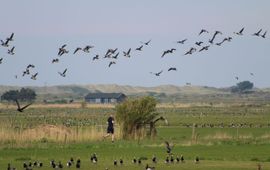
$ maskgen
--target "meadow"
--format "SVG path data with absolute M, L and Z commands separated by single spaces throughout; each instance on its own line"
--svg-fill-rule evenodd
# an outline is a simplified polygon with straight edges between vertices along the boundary
M 102 140 L 102 136 L 106 133 L 106 119 L 110 113 L 115 113 L 114 105 L 83 105 L 79 104 L 51 105 L 34 105 L 22 113 L 18 113 L 13 105 L 8 105 L 2 104 L 0 107 L 0 169 L 6 169 L 8 163 L 21 170 L 23 162 L 36 161 L 40 161 L 44 163 L 44 167 L 40 168 L 46 170 L 52 169 L 49 165 L 50 160 L 61 161 L 64 165 L 71 157 L 82 160 L 81 170 L 94 169 L 101 170 L 106 168 L 113 169 L 145 169 L 146 163 L 159 169 L 167 170 L 176 169 L 210 169 L 214 170 L 227 169 L 235 170 L 248 169 L 257 169 L 259 163 L 263 169 L 270 169 L 270 105 L 265 104 L 261 105 L 236 105 L 200 106 L 196 105 L 190 106 L 176 105 L 166 104 L 158 105 L 157 112 L 168 119 L 169 124 L 167 125 L 163 122 L 158 122 L 157 135 L 155 138 L 136 139 L 131 141 L 124 140 L 120 138 L 121 132 L 116 124 L 116 136 L 117 140 L 112 144 L 109 139 Z M 173 148 L 174 157 L 183 155 L 185 159 L 185 163 L 164 164 L 167 155 L 164 143 L 165 139 L 175 146 Z M 130 161 L 134 158 L 145 157 L 149 159 L 143 161 L 142 165 L 134 164 Z M 97 164 L 90 163 L 90 155 L 96 152 L 99 160 Z M 119 160 L 121 157 L 124 161 L 124 165 L 113 166 L 113 160 Z M 151 159 L 154 154 L 159 159 L 157 164 L 152 163 Z M 194 161 L 197 155 L 200 159 L 200 163 L 195 165 Z M 74 166 L 68 169 L 76 169 Z M 67 169 L 65 165 L 63 169 Z

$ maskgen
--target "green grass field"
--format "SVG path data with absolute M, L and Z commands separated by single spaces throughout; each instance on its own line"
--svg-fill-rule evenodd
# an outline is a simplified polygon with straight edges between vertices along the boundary
M 23 162 L 36 161 L 40 161 L 44 163 L 44 167 L 35 169 L 42 169 L 47 170 L 52 169 L 49 165 L 50 160 L 61 161 L 64 165 L 64 169 L 68 169 L 65 164 L 72 156 L 75 160 L 80 158 L 82 162 L 81 169 L 86 170 L 90 169 L 105 170 L 105 168 L 114 169 L 125 169 L 136 170 L 145 169 L 145 165 L 148 164 L 162 170 L 174 170 L 181 169 L 192 170 L 196 169 L 227 170 L 252 170 L 257 169 L 258 164 L 262 164 L 262 169 L 270 169 L 270 107 L 266 105 L 262 106 L 206 107 L 159 107 L 157 111 L 168 119 L 170 125 L 166 126 L 162 121 L 158 125 L 158 133 L 155 139 L 138 139 L 131 141 L 122 140 L 118 138 L 115 143 L 111 143 L 109 138 L 103 141 L 101 136 L 105 134 L 106 126 L 106 117 L 115 110 L 110 107 L 98 108 L 100 107 L 74 108 L 56 107 L 30 108 L 23 113 L 18 113 L 11 107 L 0 107 L 0 170 L 6 169 L 8 163 L 20 170 L 22 167 Z M 174 145 L 173 151 L 174 157 L 183 155 L 186 161 L 182 163 L 165 164 L 164 162 L 167 155 L 164 143 L 165 139 Z M 142 165 L 134 164 L 131 162 L 134 157 L 138 158 L 143 156 L 149 159 L 143 161 Z M 97 153 L 99 159 L 97 164 L 90 163 L 90 154 Z M 121 158 L 125 161 L 123 166 L 118 165 L 117 167 L 113 165 L 113 160 L 118 160 Z M 151 161 L 152 155 L 156 155 L 158 159 L 158 163 L 154 165 Z M 200 163 L 195 165 L 194 161 L 197 155 L 200 159 Z M 76 169 L 74 166 L 69 169 Z

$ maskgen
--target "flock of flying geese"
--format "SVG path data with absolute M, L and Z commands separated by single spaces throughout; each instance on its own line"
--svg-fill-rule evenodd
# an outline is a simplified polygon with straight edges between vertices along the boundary
M 191 47 L 182 55 L 191 55 L 196 52 L 200 52 L 207 51 L 213 45 L 221 46 L 224 42 L 230 42 L 233 38 L 229 36 L 223 38 L 223 40 L 219 42 L 215 42 L 217 36 L 221 36 L 224 34 L 220 31 L 215 31 L 211 37 L 208 42 L 198 41 L 195 42 L 193 47 Z M 120 52 L 117 47 L 114 49 L 108 49 L 103 57 L 97 53 L 92 59 L 92 61 L 99 60 L 101 57 L 111 59 L 108 65 L 109 68 L 116 63 L 116 59 L 118 59 Z M 12 47 L 6 51 L 10 55 L 15 55 L 15 46 L 10 46 L 10 42 L 14 41 L 14 32 L 5 40 L 1 40 L 1 46 L 7 48 Z M 143 51 L 143 47 L 149 46 L 152 41 L 151 38 L 149 41 L 145 42 L 140 41 L 141 45 L 135 49 L 130 48 L 126 51 L 123 51 L 122 53 L 124 57 L 131 58 L 133 50 L 138 51 Z M 60 62 L 61 57 L 70 52 L 67 48 L 67 44 L 65 44 L 59 47 L 57 57 L 52 59 L 51 63 L 54 64 Z M 32 80 L 37 80 L 38 72 L 32 72 L 31 68 L 32 69 L 36 67 L 32 64 L 29 64 L 22 73 L 22 76 L 29 75 Z M 95 47 L 91 45 L 87 45 L 84 47 L 77 47 L 73 52 L 73 56 L 81 52 L 90 53 L 90 50 Z M 258 37 L 266 38 L 267 31 L 260 30 L 250 35 Z M 163 51 L 161 55 L 161 59 L 162 58 L 176 51 L 176 48 L 172 48 Z M 202 36 L 204 34 L 211 34 L 208 30 L 202 28 L 198 35 L 198 36 Z M 239 31 L 233 33 L 239 37 L 244 35 L 244 27 Z M 58 71 L 58 74 L 63 77 L 65 77 L 68 70 L 67 68 L 62 71 Z M 163 73 L 163 69 L 158 72 L 149 72 L 155 76 L 159 76 Z M 185 44 L 188 39 L 186 38 L 182 40 L 176 41 L 177 44 Z M 177 67 L 171 67 L 166 71 L 177 71 Z M 3 61 L 3 58 L 0 58 L 0 65 Z M 19 78 L 16 74 L 14 78 Z M 236 75 L 235 79 L 240 79 Z M 249 73 L 252 75 L 254 73 Z
M 49 166 L 53 169 L 63 169 L 66 167 L 69 169 L 74 167 L 78 170 L 82 167 L 82 162 L 80 158 L 79 158 L 75 160 L 72 156 L 68 161 L 67 159 L 66 165 L 64 164 L 60 161 L 55 161 L 54 159 L 49 162 Z M 164 161 L 165 164 L 172 164 L 177 163 L 175 164 L 181 163 L 185 163 L 185 160 L 183 155 L 174 157 L 173 152 L 172 154 L 173 145 L 171 144 L 167 141 L 165 141 L 166 153 L 167 155 Z M 37 161 L 31 162 L 31 161 L 27 163 L 25 161 L 22 165 L 22 166 L 24 170 L 32 170 L 36 168 L 41 169 L 45 166 L 44 165 L 41 161 Z M 141 157 L 137 158 L 135 157 L 130 161 L 135 165 L 143 165 L 144 160 L 145 161 L 149 159 L 146 157 Z M 115 167 L 119 166 L 118 165 L 122 166 L 124 165 L 124 161 L 122 158 L 118 159 L 114 159 L 111 164 Z M 96 153 L 93 153 L 90 157 L 90 163 L 95 164 L 97 164 L 99 159 L 98 158 Z M 156 165 L 160 162 L 158 158 L 154 155 L 153 155 L 151 159 L 152 165 Z M 151 166 L 150 167 L 148 163 L 145 163 L 145 170 L 155 170 L 155 166 Z M 16 170 L 16 168 L 12 167 L 10 163 L 8 163 L 7 170 Z M 197 164 L 201 161 L 197 155 L 194 160 L 195 164 Z M 109 170 L 109 168 L 104 169 Z

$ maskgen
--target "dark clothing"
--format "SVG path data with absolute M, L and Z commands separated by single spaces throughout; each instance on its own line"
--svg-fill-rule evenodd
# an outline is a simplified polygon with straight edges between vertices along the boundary
M 107 133 L 115 134 L 114 133 L 114 128 L 113 124 L 114 118 L 110 116 L 107 121 L 108 123 Z

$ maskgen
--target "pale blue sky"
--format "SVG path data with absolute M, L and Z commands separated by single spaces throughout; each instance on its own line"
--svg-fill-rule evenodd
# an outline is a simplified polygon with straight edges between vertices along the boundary
M 3 62 L 0 66 L 0 85 L 31 85 L 86 84 L 112 84 L 148 86 L 153 86 L 165 84 L 183 85 L 187 82 L 197 85 L 223 87 L 232 86 L 238 82 L 233 78 L 238 75 L 239 81 L 250 80 L 258 87 L 270 87 L 269 73 L 270 55 L 270 34 L 266 35 L 266 39 L 250 36 L 261 29 L 270 31 L 270 1 L 266 0 L 257 1 L 251 0 L 206 0 L 202 1 L 196 0 L 138 0 L 134 1 L 122 0 L 48 0 L 44 1 L 30 0 L 0 0 L 0 26 L 0 39 L 4 39 L 14 32 L 15 34 L 14 41 L 9 44 L 15 46 L 15 56 L 7 55 L 7 48 L 0 46 L 0 58 L 3 58 Z M 187 56 L 182 56 L 191 46 L 195 47 L 194 43 L 201 40 L 207 42 L 216 30 L 222 31 L 224 35 L 217 35 L 216 43 L 228 36 L 233 36 L 233 41 L 220 47 L 214 45 L 210 47 L 208 51 Z M 103 56 L 108 48 L 116 48 L 117 46 L 121 54 L 113 67 L 107 68 L 111 59 L 101 59 L 92 63 L 92 57 L 96 54 Z M 36 82 L 29 77 L 21 77 L 23 69 L 30 63 L 37 67 L 30 72 L 39 72 Z M 134 49 L 141 45 L 140 41 L 153 40 L 148 47 L 144 47 L 142 52 L 132 50 L 130 59 L 123 57 L 122 50 Z M 62 56 L 59 64 L 51 64 L 51 60 L 57 57 L 58 48 L 63 44 L 67 44 L 67 49 L 71 51 L 70 54 Z M 88 54 L 80 53 L 76 55 L 71 54 L 77 46 L 84 46 L 93 44 L 95 48 Z M 161 58 L 162 52 L 171 48 L 177 48 L 174 53 Z M 245 26 L 244 36 L 239 37 L 232 33 L 239 30 Z M 202 27 L 210 31 L 209 35 L 197 36 Z M 67 75 L 64 79 L 56 72 L 65 70 L 68 67 Z M 175 41 L 188 38 L 187 44 L 182 45 L 176 44 Z M 164 70 L 160 77 L 156 77 L 148 72 L 158 72 Z M 178 72 L 167 72 L 168 67 L 177 67 Z M 19 75 L 16 80 L 13 75 Z M 251 71 L 255 76 L 249 75 Z

